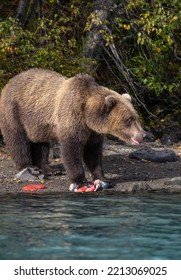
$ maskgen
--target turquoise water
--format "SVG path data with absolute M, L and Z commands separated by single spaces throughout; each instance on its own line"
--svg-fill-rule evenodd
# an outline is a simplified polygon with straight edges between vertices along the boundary
M 169 194 L 147 194 L 133 195 L 107 194 L 102 192 L 91 194 L 54 194 L 20 195 L 12 197 L 0 197 L 0 259 L 75 259 L 157 259 L 181 259 L 181 195 Z

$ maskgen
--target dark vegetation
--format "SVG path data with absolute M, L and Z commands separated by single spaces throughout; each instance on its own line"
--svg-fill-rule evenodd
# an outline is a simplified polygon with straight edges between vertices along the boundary
M 92 1 L 82 0 L 2 0 L 0 4 L 0 90 L 13 75 L 32 67 L 41 67 L 57 71 L 65 76 L 71 76 L 81 72 L 85 72 L 95 76 L 98 82 L 114 89 L 121 93 L 128 91 L 132 96 L 144 120 L 147 125 L 158 125 L 168 122 L 175 122 L 179 127 L 181 120 L 181 85 L 180 81 L 181 73 L 181 0 L 96 0 Z

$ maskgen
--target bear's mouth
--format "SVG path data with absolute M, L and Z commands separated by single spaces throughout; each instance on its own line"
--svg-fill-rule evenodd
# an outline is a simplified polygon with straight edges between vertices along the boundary
M 133 138 L 133 136 L 131 139 L 133 144 L 138 145 L 140 145 L 142 141 L 141 139 L 138 140 Z

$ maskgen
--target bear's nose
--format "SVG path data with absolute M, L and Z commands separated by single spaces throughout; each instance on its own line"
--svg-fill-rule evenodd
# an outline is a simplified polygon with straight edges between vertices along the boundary
M 133 142 L 133 143 L 138 145 L 142 143 L 143 139 L 143 136 L 141 135 L 136 135 L 136 136 L 131 138 Z
M 143 136 L 137 136 L 135 140 L 140 144 L 140 142 L 141 144 L 143 140 Z

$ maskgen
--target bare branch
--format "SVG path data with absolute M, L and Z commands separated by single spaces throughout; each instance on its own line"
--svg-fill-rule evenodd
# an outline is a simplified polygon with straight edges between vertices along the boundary
M 134 95 L 135 101 L 142 106 L 143 106 L 147 113 L 153 117 L 157 117 L 151 113 L 146 106 L 142 99 L 139 95 L 134 85 L 130 76 L 129 77 L 129 72 L 128 70 L 122 61 L 119 55 L 113 42 L 110 45 L 109 43 L 109 47 L 113 55 L 112 56 L 106 47 L 104 47 L 104 49 L 105 51 L 114 62 L 117 68 L 126 81 L 127 83 L 130 87 Z

